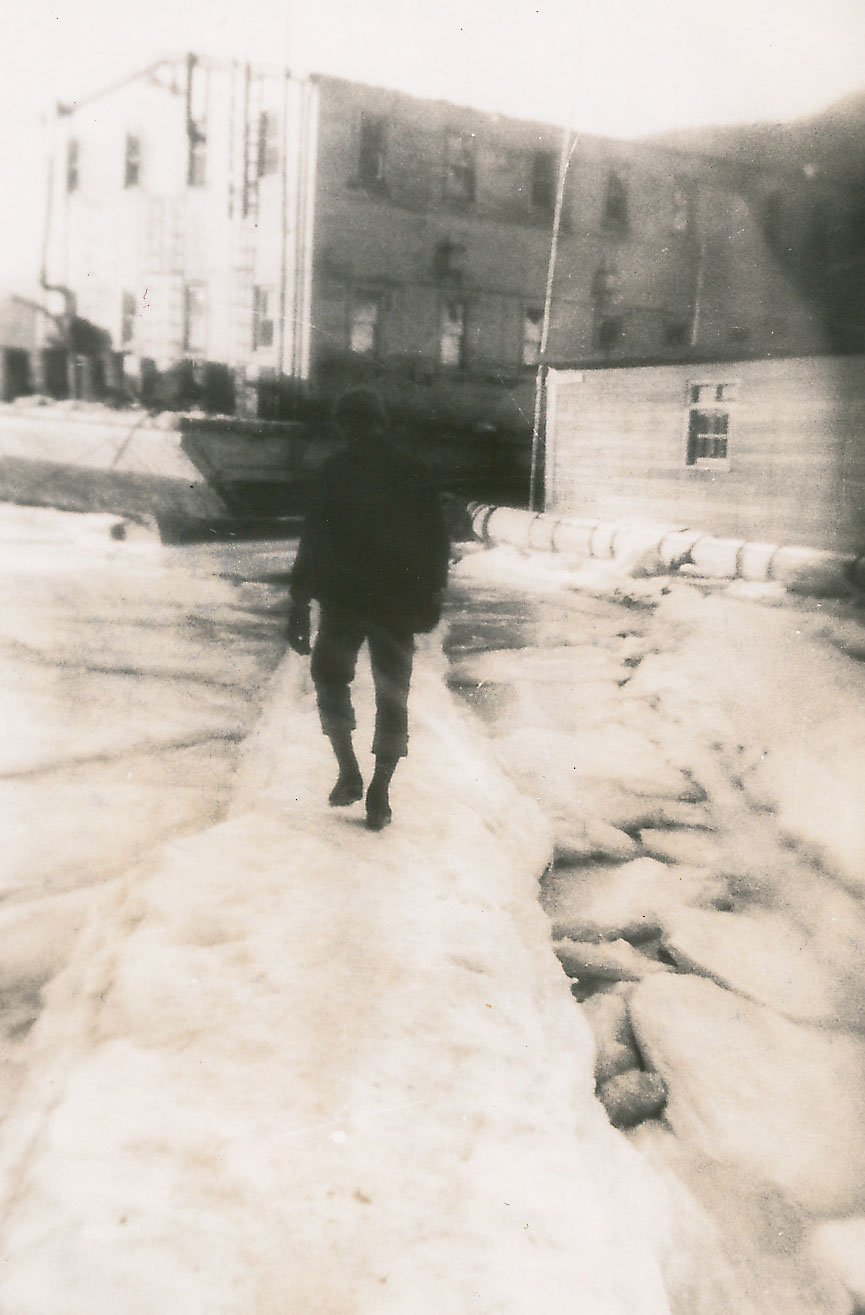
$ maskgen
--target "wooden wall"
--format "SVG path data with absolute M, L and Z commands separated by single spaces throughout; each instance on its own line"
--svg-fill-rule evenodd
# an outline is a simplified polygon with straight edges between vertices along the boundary
M 699 529 L 716 535 L 853 552 L 865 552 L 865 357 L 821 357 L 550 372 L 546 470 L 547 510 L 583 518 L 621 521 L 647 520 Z M 731 405 L 727 464 L 701 467 L 687 464 L 687 397 L 691 382 L 735 383 L 737 399 Z

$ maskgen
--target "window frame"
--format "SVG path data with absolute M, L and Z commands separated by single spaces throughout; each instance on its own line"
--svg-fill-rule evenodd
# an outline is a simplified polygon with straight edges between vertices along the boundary
M 477 193 L 477 141 L 474 133 L 461 131 L 455 128 L 447 128 L 445 132 L 442 189 L 442 194 L 445 201 L 456 205 L 471 206 L 475 204 Z
M 466 368 L 468 363 L 468 315 L 469 307 L 467 299 L 463 297 L 443 296 L 439 302 L 437 349 L 437 360 L 440 367 L 447 370 L 461 370 Z M 461 308 L 461 313 L 459 318 L 460 330 L 458 342 L 458 360 L 445 359 L 445 344 L 450 338 L 446 339 L 446 325 L 445 318 L 449 306 L 457 306 Z
M 526 367 L 535 368 L 541 363 L 541 345 L 543 334 L 544 311 L 542 307 L 524 305 L 522 309 L 522 335 L 520 353 L 521 364 Z M 530 339 L 527 330 L 530 322 L 535 322 L 538 331 L 536 349 L 531 358 L 527 359 L 527 348 L 533 339 Z
M 730 448 L 734 427 L 733 422 L 739 393 L 740 381 L 736 377 L 710 378 L 703 376 L 689 379 L 686 383 L 684 432 L 685 444 L 685 464 L 687 469 L 698 470 L 729 471 L 731 467 Z M 717 431 L 695 432 L 694 421 L 697 415 L 710 415 L 724 418 L 725 425 L 721 434 Z M 698 444 L 713 441 L 723 438 L 723 453 L 718 456 L 697 452 Z M 714 390 L 715 397 L 703 398 L 700 391 L 704 389 Z M 724 395 L 729 389 L 729 395 Z
M 187 186 L 193 188 L 203 188 L 207 186 L 207 133 L 194 124 L 189 124 L 187 147 Z
M 382 356 L 383 331 L 384 294 L 377 289 L 360 287 L 352 290 L 349 300 L 347 322 L 347 340 L 348 350 L 352 355 L 367 359 L 378 359 Z M 355 346 L 355 330 L 359 323 L 355 313 L 364 305 L 375 307 L 375 314 L 372 320 L 372 344 L 368 350 Z
M 207 353 L 210 309 L 207 284 L 202 280 L 190 280 L 183 283 L 183 345 L 182 349 L 186 356 L 192 359 L 205 359 Z M 192 333 L 193 321 L 192 311 L 194 298 L 199 293 L 201 297 L 200 308 L 200 329 L 201 345 L 199 346 L 193 339 L 199 336 Z
M 603 194 L 601 225 L 605 234 L 624 235 L 630 232 L 631 225 L 629 181 L 626 172 L 617 167 L 608 167 L 606 171 Z
M 690 345 L 692 326 L 689 320 L 683 317 L 676 318 L 668 317 L 663 321 L 661 346 L 666 349 L 679 350 Z
M 125 136 L 124 153 L 124 177 L 123 186 L 125 190 L 135 189 L 141 186 L 142 160 L 142 140 L 139 132 L 127 132 Z
M 121 351 L 131 351 L 135 348 L 138 304 L 138 299 L 135 293 L 127 288 L 121 292 L 120 328 L 119 338 Z
M 79 191 L 81 184 L 81 140 L 76 136 L 69 136 L 66 143 L 65 168 L 65 190 L 68 195 Z
M 369 192 L 381 191 L 386 188 L 386 170 L 388 135 L 388 118 L 385 114 L 361 111 L 358 129 L 355 184 L 360 188 Z
M 555 211 L 558 182 L 558 156 L 555 151 L 544 148 L 537 148 L 531 154 L 530 201 L 533 212 L 551 218 Z
M 190 55 L 187 70 L 186 105 L 187 165 L 186 174 L 187 187 L 202 188 L 207 187 L 207 122 L 209 107 L 210 80 L 209 70 L 205 64 Z
M 592 276 L 591 291 L 592 317 L 592 350 L 605 354 L 612 354 L 625 339 L 625 317 L 622 307 L 621 276 L 618 262 L 606 254 L 597 266 Z
M 274 175 L 279 172 L 281 156 L 281 129 L 279 113 L 272 109 L 264 108 L 259 111 L 257 133 L 256 176 L 257 180 Z
M 624 342 L 625 334 L 625 317 L 620 311 L 601 310 L 595 315 L 592 328 L 592 340 L 593 350 L 605 354 L 611 354 Z
M 276 287 L 272 284 L 255 284 L 253 288 L 252 335 L 252 348 L 254 352 L 272 352 L 276 341 Z M 269 325 L 269 335 L 263 331 Z

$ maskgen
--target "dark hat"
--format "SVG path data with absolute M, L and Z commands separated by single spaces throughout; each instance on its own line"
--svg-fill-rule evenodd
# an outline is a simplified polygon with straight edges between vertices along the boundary
M 333 414 L 336 421 L 345 428 L 359 428 L 365 431 L 375 429 L 385 429 L 387 425 L 387 414 L 380 396 L 371 389 L 355 388 L 344 393 L 336 402 Z

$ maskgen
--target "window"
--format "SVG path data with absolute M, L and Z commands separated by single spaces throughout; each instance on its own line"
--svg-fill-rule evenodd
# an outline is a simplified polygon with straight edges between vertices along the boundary
M 360 292 L 354 295 L 350 311 L 349 340 L 350 351 L 359 355 L 374 356 L 379 353 L 380 339 L 381 299 L 376 293 Z
M 693 195 L 691 186 L 688 180 L 677 179 L 674 184 L 671 201 L 671 228 L 673 232 L 686 233 L 690 231 L 692 225 L 693 203 Z
M 194 355 L 204 355 L 206 348 L 207 322 L 207 289 L 203 283 L 188 283 L 184 289 L 184 317 L 183 350 Z
M 592 299 L 595 310 L 606 310 L 620 300 L 620 282 L 618 266 L 612 260 L 604 260 L 594 273 L 592 284 Z
M 80 181 L 80 144 L 77 138 L 72 137 L 67 141 L 66 162 L 66 193 L 71 193 L 79 189 Z
M 385 182 L 386 120 L 381 116 L 363 114 L 361 120 L 358 165 L 358 183 L 365 188 L 372 189 L 380 188 Z
M 532 206 L 550 216 L 554 211 L 557 185 L 557 158 L 554 152 L 540 150 L 534 152 L 532 158 L 531 187 L 531 198 Z
M 465 245 L 448 238 L 438 242 L 434 250 L 433 259 L 433 271 L 436 278 L 446 282 L 459 283 L 463 280 L 465 273 L 466 249 Z
M 690 466 L 726 465 L 729 455 L 728 444 L 730 428 L 730 407 L 736 396 L 736 384 L 729 382 L 690 382 L 688 386 L 688 418 L 686 463 Z
M 204 187 L 206 180 L 207 118 L 208 85 L 207 70 L 191 55 L 188 61 L 187 95 L 187 185 L 194 187 Z
M 592 282 L 593 328 L 593 345 L 595 349 L 605 352 L 611 351 L 619 342 L 623 335 L 623 319 L 618 310 L 621 296 L 618 265 L 606 259 L 596 270 Z
M 622 339 L 624 327 L 622 316 L 601 315 L 595 318 L 593 338 L 595 348 L 603 352 L 612 351 Z
M 126 134 L 125 147 L 124 170 L 124 188 L 136 188 L 140 184 L 141 164 L 141 140 L 138 134 Z
M 269 286 L 256 286 L 253 291 L 253 350 L 272 348 L 274 341 L 275 319 L 275 302 L 276 298 L 275 289 Z
M 544 314 L 542 309 L 527 309 L 524 314 L 523 323 L 522 356 L 522 363 L 526 365 L 536 365 L 540 362 Z
M 191 126 L 188 135 L 188 157 L 187 180 L 188 185 L 192 187 L 203 187 L 206 182 L 206 137 L 202 131 L 195 126 Z
M 276 173 L 279 168 L 280 153 L 279 144 L 279 120 L 277 114 L 272 111 L 265 110 L 260 113 L 258 123 L 257 164 L 257 173 L 258 179 Z
M 128 291 L 123 291 L 121 301 L 120 349 L 129 349 L 134 342 L 137 312 L 137 299 L 135 293 Z
M 466 363 L 466 341 L 467 309 L 464 301 L 448 299 L 442 303 L 440 317 L 439 360 L 442 365 L 460 367 Z
M 475 142 L 473 134 L 462 134 L 450 132 L 446 136 L 444 192 L 446 198 L 471 203 L 475 198 Z
M 663 327 L 663 345 L 674 347 L 681 347 L 689 344 L 691 336 L 691 325 L 689 321 L 683 320 L 667 320 Z
M 618 172 L 612 170 L 607 173 L 604 196 L 602 222 L 605 229 L 621 233 L 627 230 L 629 222 L 627 185 L 624 180 Z

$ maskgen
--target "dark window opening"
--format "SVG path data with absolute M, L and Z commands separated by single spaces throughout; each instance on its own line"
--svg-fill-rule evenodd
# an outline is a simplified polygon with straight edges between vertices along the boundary
M 137 306 L 137 299 L 135 293 L 128 291 L 122 292 L 121 309 L 120 344 L 122 349 L 127 349 L 133 344 L 135 337 Z
M 594 272 L 592 283 L 593 327 L 593 344 L 595 349 L 605 352 L 611 351 L 619 342 L 623 335 L 623 319 L 617 308 L 621 300 L 618 266 L 614 263 L 606 259 Z
M 627 186 L 621 175 L 614 171 L 610 171 L 607 176 L 605 188 L 603 208 L 603 226 L 610 231 L 619 232 L 625 232 L 629 224 L 629 210 Z
M 466 363 L 467 306 L 463 301 L 448 300 L 442 303 L 440 321 L 439 350 L 439 364 L 454 367 L 463 367 Z
M 275 320 L 275 289 L 267 286 L 255 286 L 253 293 L 253 349 L 268 349 L 272 347 L 274 342 Z
M 371 190 L 382 187 L 385 181 L 385 167 L 387 126 L 386 119 L 381 116 L 363 114 L 361 119 L 358 164 L 358 184 Z
M 188 63 L 187 90 L 187 185 L 194 187 L 203 187 L 206 182 L 208 72 L 194 57 L 190 57 Z
M 257 174 L 259 178 L 274 174 L 278 171 L 280 158 L 279 139 L 279 118 L 274 112 L 265 110 L 260 113 L 258 123 Z
M 555 205 L 557 178 L 557 158 L 554 152 L 540 150 L 535 152 L 532 157 L 531 192 L 532 207 L 552 215 Z
M 623 320 L 621 316 L 600 315 L 596 319 L 594 329 L 594 347 L 603 352 L 612 351 L 621 341 L 623 337 Z
M 448 133 L 446 138 L 444 191 L 446 198 L 469 203 L 474 202 L 476 187 L 475 150 L 474 136 L 470 134 Z
M 188 283 L 184 289 L 184 312 L 183 345 L 184 351 L 194 355 L 202 356 L 206 353 L 207 339 L 207 289 L 203 283 Z
M 80 181 L 80 144 L 77 138 L 70 138 L 67 143 L 66 160 L 66 193 L 71 193 L 79 189 Z
M 438 279 L 457 283 L 463 281 L 466 250 L 464 244 L 455 242 L 450 239 L 443 239 L 436 244 L 433 257 L 433 272 Z
M 192 125 L 188 134 L 188 153 L 187 184 L 192 187 L 203 187 L 206 183 L 206 171 L 207 145 L 206 136 Z
M 125 144 L 124 173 L 124 188 L 133 188 L 139 186 L 141 173 L 141 138 L 136 134 L 127 134 Z
M 668 321 L 663 327 L 663 341 L 666 346 L 679 347 L 688 345 L 690 340 L 691 326 L 689 321 Z

